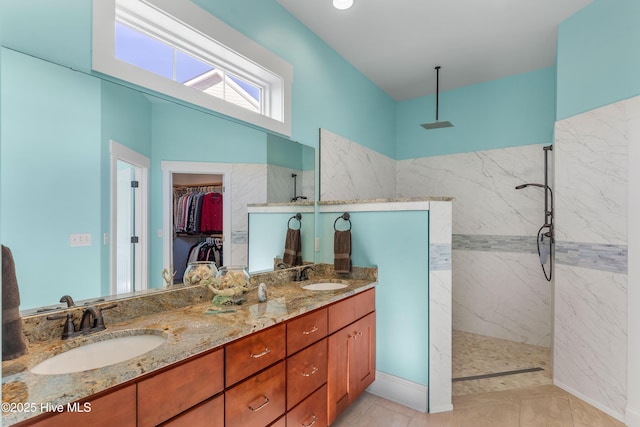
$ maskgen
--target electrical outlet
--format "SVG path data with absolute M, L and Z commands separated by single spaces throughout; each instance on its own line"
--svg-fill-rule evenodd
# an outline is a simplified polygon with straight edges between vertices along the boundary
M 80 234 L 70 234 L 70 246 L 72 247 L 91 246 L 91 234 L 86 233 L 82 233 Z
M 321 238 L 317 237 L 315 239 L 315 250 L 316 252 L 320 251 L 320 239 Z

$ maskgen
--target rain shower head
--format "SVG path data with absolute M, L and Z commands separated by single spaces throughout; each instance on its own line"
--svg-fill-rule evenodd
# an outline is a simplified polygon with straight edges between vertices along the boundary
M 442 66 L 435 66 L 436 74 L 436 112 L 435 116 L 436 122 L 421 124 L 422 127 L 428 130 L 433 129 L 444 128 L 449 127 L 453 127 L 452 123 L 448 121 L 438 121 L 439 103 L 439 71 Z

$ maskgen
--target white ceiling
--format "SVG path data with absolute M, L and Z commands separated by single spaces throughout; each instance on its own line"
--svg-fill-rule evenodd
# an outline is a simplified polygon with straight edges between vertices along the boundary
M 440 64 L 440 91 L 447 90 L 552 66 L 555 62 L 557 32 L 558 24 L 593 0 L 356 0 L 353 7 L 344 11 L 333 9 L 330 0 L 276 0 L 288 11 L 395 100 L 403 100 L 423 96 L 435 92 L 435 66 Z

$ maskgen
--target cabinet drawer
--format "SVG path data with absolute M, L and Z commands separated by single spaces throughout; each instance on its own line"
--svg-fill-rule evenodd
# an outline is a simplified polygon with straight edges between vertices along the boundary
M 375 311 L 375 289 L 370 289 L 355 296 L 355 309 L 356 319 L 358 319 L 374 311 Z
M 327 387 L 325 385 L 310 396 L 287 414 L 287 427 L 309 427 L 313 425 L 315 427 L 327 427 Z
M 191 427 L 195 426 L 202 427 L 224 427 L 224 395 L 222 394 L 201 404 L 170 420 L 162 425 L 164 427 Z
M 355 321 L 367 314 L 375 310 L 375 290 L 373 288 L 334 304 L 328 307 L 328 334 L 331 334 Z
M 356 320 L 355 313 L 355 297 L 350 297 L 328 307 L 328 333 L 331 334 L 341 329 Z
M 78 412 L 64 412 L 29 425 L 40 427 L 65 427 L 78 425 L 91 426 L 98 426 L 110 427 L 116 425 L 120 427 L 136 426 L 136 409 L 135 405 L 136 391 L 136 385 L 132 384 L 116 391 L 101 396 L 90 400 L 87 403 L 83 402 L 77 404 Z
M 291 355 L 309 345 L 323 338 L 327 335 L 327 309 L 322 309 L 317 311 L 304 315 L 287 323 L 287 355 Z
M 291 357 L 287 358 L 287 409 L 291 409 L 312 392 L 325 383 L 327 378 L 327 338 L 311 346 Z
M 225 396 L 225 415 L 227 427 L 266 426 L 285 413 L 285 362 L 283 361 L 261 373 L 254 376 L 226 391 Z
M 277 421 L 270 425 L 269 427 L 286 427 L 286 417 L 282 417 Z
M 223 349 L 215 351 L 141 381 L 137 384 L 138 427 L 154 426 L 190 408 L 222 391 L 224 387 Z
M 226 371 L 226 386 L 228 387 L 238 382 L 280 360 L 285 357 L 285 325 L 284 324 L 259 332 L 255 333 L 236 342 L 226 347 L 225 351 Z

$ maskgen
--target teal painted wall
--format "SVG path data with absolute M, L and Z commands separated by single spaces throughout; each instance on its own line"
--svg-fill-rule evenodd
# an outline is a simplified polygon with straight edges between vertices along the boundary
M 102 232 L 111 235 L 110 230 L 111 226 L 110 219 L 111 214 L 110 207 L 111 202 L 110 193 L 110 141 L 114 141 L 131 149 L 148 158 L 151 158 L 151 104 L 146 96 L 140 93 L 113 83 L 105 81 L 101 81 L 101 177 L 101 202 L 103 207 L 100 220 Z M 101 283 L 102 295 L 111 295 L 110 278 L 110 245 L 101 245 L 101 260 L 102 268 Z
M 263 271 L 274 268 L 274 258 L 283 258 L 288 225 L 293 213 L 250 213 L 249 218 L 249 272 Z M 302 256 L 303 262 L 313 263 L 315 254 L 314 249 L 315 232 L 314 221 L 314 213 L 301 213 L 302 217 L 300 224 L 294 219 L 290 221 L 291 228 L 296 229 L 300 228 Z
M 267 135 L 267 144 L 268 148 L 267 153 L 267 160 L 268 164 L 288 168 L 299 170 L 303 170 L 303 145 L 294 145 L 289 140 L 273 135 Z
M 101 270 L 100 235 L 100 221 L 102 203 L 100 191 L 100 82 L 83 74 L 11 51 L 2 49 L 2 86 L 1 172 L 3 185 L 0 208 L 2 243 L 13 251 L 21 294 L 21 307 L 32 307 L 57 303 L 64 292 L 78 299 L 89 298 L 100 293 L 99 281 L 95 279 Z M 88 247 L 70 247 L 69 235 L 73 233 L 90 233 L 93 244 Z
M 395 157 L 395 114 L 396 102 L 376 86 L 292 16 L 274 0 L 194 0 L 195 3 L 281 57 L 294 66 L 292 126 L 292 139 L 317 148 L 318 128 L 324 128 L 391 157 Z
M 419 125 L 435 121 L 435 94 L 397 103 L 397 160 L 425 157 L 534 144 L 548 143 L 552 141 L 555 116 L 555 67 L 550 67 L 531 72 L 439 93 L 439 120 L 452 122 L 455 127 L 432 130 L 426 130 Z
M 557 119 L 559 120 L 640 94 L 640 28 L 638 24 L 640 16 L 640 2 L 636 0 L 595 0 L 594 2 L 566 20 L 559 26 L 557 58 Z
M 376 291 L 377 331 L 377 370 L 423 385 L 428 385 L 428 317 L 428 309 L 429 211 L 395 211 L 391 212 L 350 212 L 352 225 L 352 264 L 358 266 L 377 266 L 379 276 Z M 321 247 L 315 262 L 333 263 L 333 245 L 334 221 L 342 213 L 319 213 L 318 228 L 321 239 Z
M 2 28 L 2 45 L 52 62 L 59 63 L 84 72 L 89 72 L 91 68 L 91 54 L 92 2 L 88 0 L 30 0 L 26 1 L 14 0 L 3 0 L 0 18 L 0 28 Z

